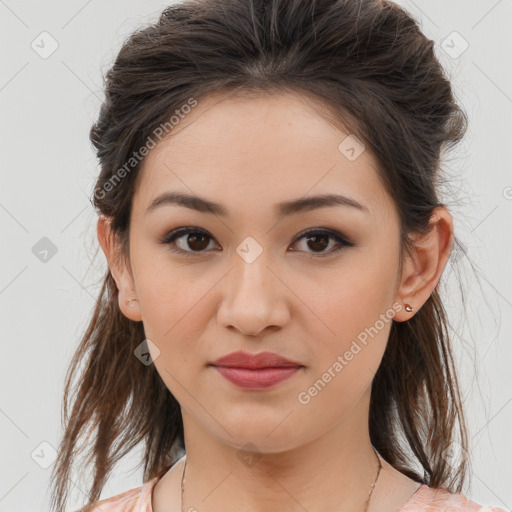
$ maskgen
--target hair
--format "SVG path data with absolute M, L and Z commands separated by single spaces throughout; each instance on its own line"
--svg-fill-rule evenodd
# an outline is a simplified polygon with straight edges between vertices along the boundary
M 433 210 L 440 205 L 441 153 L 461 141 L 467 129 L 467 115 L 455 101 L 450 81 L 434 53 L 434 43 L 421 32 L 418 22 L 404 9 L 387 0 L 188 0 L 166 7 L 156 22 L 134 31 L 124 42 L 113 65 L 103 77 L 105 98 L 89 135 L 101 167 L 91 201 L 98 214 L 106 216 L 119 243 L 119 258 L 128 258 L 130 211 L 142 159 L 132 156 L 167 125 L 172 114 L 187 112 L 186 106 L 216 92 L 248 98 L 258 94 L 290 93 L 313 99 L 325 114 L 363 142 L 378 163 L 378 172 L 399 213 L 401 253 L 412 248 L 410 232 L 426 233 Z M 145 365 L 132 354 L 145 338 L 143 323 L 129 320 L 119 309 L 117 284 L 107 268 L 92 316 L 67 371 L 63 404 L 64 433 L 51 477 L 53 510 L 64 511 L 69 489 L 71 467 L 79 453 L 87 454 L 86 467 L 94 463 L 93 480 L 88 496 L 89 504 L 97 501 L 115 464 L 143 440 L 144 482 L 165 472 L 178 460 L 178 454 L 185 449 L 180 405 L 167 388 L 153 364 Z M 468 466 L 466 425 L 450 341 L 446 314 L 437 286 L 420 310 L 406 322 L 393 322 L 382 362 L 372 382 L 369 422 L 371 442 L 389 465 L 416 481 L 454 492 L 462 491 Z M 451 464 L 446 455 L 455 441 L 462 447 L 460 464 Z

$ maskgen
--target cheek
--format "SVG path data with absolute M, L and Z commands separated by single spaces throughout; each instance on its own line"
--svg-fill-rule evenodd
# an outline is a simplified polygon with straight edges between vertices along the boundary
M 142 320 L 146 337 L 158 347 L 157 358 L 153 357 L 156 370 L 173 396 L 182 404 L 190 401 L 189 389 L 193 389 L 192 375 L 196 375 L 202 365 L 206 364 L 208 355 L 198 342 L 203 336 L 208 315 L 205 310 L 208 306 L 208 297 L 206 293 L 215 283 L 209 284 L 198 278 L 192 279 L 187 272 L 180 272 L 170 265 L 153 265 L 140 274 L 140 284 L 138 292 L 141 297 Z
M 346 392 L 361 393 L 370 382 L 378 368 L 386 346 L 395 311 L 392 307 L 393 299 L 393 289 L 396 273 L 392 251 L 388 248 L 385 252 L 365 251 L 354 258 L 354 265 L 348 263 L 341 271 L 331 273 L 328 286 L 322 286 L 310 307 L 323 322 L 317 321 L 311 324 L 314 328 L 309 337 L 316 342 L 311 348 L 316 364 L 313 377 L 328 381 L 329 375 L 322 378 L 322 374 L 329 371 L 337 377 L 331 381 L 338 381 L 331 388 L 341 387 Z
M 185 314 L 185 308 L 190 289 L 180 273 L 175 271 L 166 256 L 164 247 L 152 251 L 144 246 L 134 250 L 132 257 L 137 293 L 146 337 L 154 341 L 161 351 L 165 349 L 166 341 L 174 334 L 174 330 L 179 326 L 179 321 Z
M 185 346 L 190 349 L 190 343 L 203 331 L 202 319 L 206 320 L 205 308 L 209 299 L 205 295 L 209 289 L 214 285 L 197 278 L 187 278 L 185 274 L 169 270 L 158 272 L 152 271 L 144 280 L 140 290 L 142 314 L 146 335 L 150 334 L 164 346 L 177 345 L 173 348 L 179 349 L 178 345 Z M 172 340 L 181 340 L 179 344 Z

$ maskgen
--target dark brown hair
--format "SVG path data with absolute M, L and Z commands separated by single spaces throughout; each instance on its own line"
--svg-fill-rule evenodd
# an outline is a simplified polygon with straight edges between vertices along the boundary
M 318 109 L 362 140 L 378 163 L 379 173 L 399 212 L 402 250 L 411 248 L 409 232 L 425 232 L 434 208 L 438 207 L 442 151 L 462 140 L 467 127 L 467 116 L 454 100 L 451 84 L 434 52 L 434 43 L 421 32 L 418 22 L 404 9 L 386 0 L 187 0 L 166 8 L 155 23 L 135 31 L 126 41 L 104 79 L 105 100 L 89 135 L 101 166 L 92 201 L 98 213 L 107 216 L 120 243 L 119 257 L 128 257 L 130 210 L 140 163 L 131 161 L 134 153 L 154 139 L 159 127 L 187 111 L 182 107 L 216 92 L 241 95 L 295 92 L 327 108 Z M 133 353 L 145 338 L 143 324 L 126 319 L 118 307 L 116 283 L 107 269 L 91 321 L 73 357 L 66 379 L 63 410 L 64 433 L 52 474 L 52 510 L 64 512 L 73 464 L 79 453 L 86 453 L 85 467 L 94 464 L 93 481 L 88 494 L 89 504 L 97 501 L 114 465 L 140 443 L 144 442 L 144 482 L 168 470 L 184 449 L 180 406 L 164 384 L 153 364 L 145 366 Z M 372 444 L 392 466 L 416 481 L 455 492 L 462 491 L 468 465 L 466 425 L 450 345 L 444 308 L 437 287 L 419 311 L 407 322 L 393 322 L 386 351 L 373 381 L 370 409 L 370 432 Z M 453 441 L 461 445 L 462 461 L 453 466 L 446 456 Z

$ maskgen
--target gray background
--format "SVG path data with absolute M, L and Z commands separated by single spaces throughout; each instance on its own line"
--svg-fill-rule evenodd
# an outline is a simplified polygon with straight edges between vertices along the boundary
M 0 34 L 2 50 L 0 71 L 1 153 L 0 221 L 4 243 L 0 282 L 0 308 L 2 332 L 2 353 L 0 360 L 0 511 L 49 510 L 47 489 L 53 456 L 61 436 L 60 414 L 65 371 L 92 309 L 105 263 L 102 253 L 92 260 L 96 247 L 95 214 L 88 200 L 98 168 L 87 136 L 97 114 L 102 96 L 100 72 L 107 70 L 124 39 L 140 25 L 155 20 L 168 2 L 141 0 L 79 0 L 47 2 L 0 0 Z M 512 441 L 512 393 L 510 365 L 512 358 L 512 298 L 510 221 L 512 216 L 512 175 L 509 161 L 512 107 L 512 73 L 510 64 L 512 1 L 411 0 L 399 2 L 420 20 L 425 34 L 436 41 L 436 50 L 454 84 L 457 97 L 470 116 L 470 129 L 463 144 L 444 161 L 450 182 L 444 196 L 455 218 L 456 231 L 476 269 L 469 267 L 462 251 L 454 257 L 469 269 L 463 276 L 468 308 L 465 315 L 461 310 L 454 268 L 450 262 L 445 271 L 447 302 L 468 417 L 473 458 L 472 486 L 465 493 L 480 504 L 512 507 Z M 142 484 L 142 469 L 136 467 L 136 453 L 117 467 L 101 497 L 109 497 Z M 40 53 L 51 48 L 50 36 L 39 36 L 46 30 L 58 44 L 57 50 L 45 59 Z M 74 501 L 69 502 L 70 511 L 82 495 L 81 484 L 76 482 Z M 38 54 L 31 45 L 39 44 Z

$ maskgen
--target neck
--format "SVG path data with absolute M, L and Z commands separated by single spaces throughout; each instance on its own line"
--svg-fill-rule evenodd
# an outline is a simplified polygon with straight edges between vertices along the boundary
M 249 512 L 266 512 L 271 509 L 286 512 L 306 511 L 311 512 L 364 512 L 368 497 L 378 472 L 379 460 L 370 441 L 368 429 L 361 428 L 361 422 L 338 423 L 330 431 L 309 444 L 279 452 L 250 450 L 248 446 L 242 451 L 205 434 L 188 416 L 184 415 L 186 454 L 186 470 L 184 482 L 183 511 L 196 509 L 206 512 L 218 512 L 228 510 L 238 510 L 243 503 L 243 510 Z

